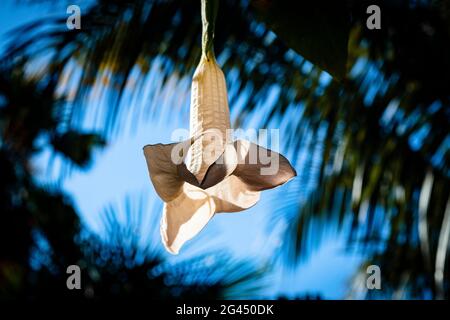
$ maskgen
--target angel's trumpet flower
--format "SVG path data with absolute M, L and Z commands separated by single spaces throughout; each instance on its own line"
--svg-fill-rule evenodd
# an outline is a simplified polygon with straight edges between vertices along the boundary
M 161 236 L 166 249 L 173 254 L 178 253 L 183 244 L 201 231 L 215 213 L 242 211 L 256 204 L 260 197 L 260 191 L 279 186 L 294 177 L 296 173 L 286 158 L 279 154 L 244 140 L 232 141 L 230 135 L 230 119 L 225 78 L 215 59 L 212 48 L 213 24 L 218 0 L 213 1 L 210 8 L 202 0 L 203 39 L 202 57 L 192 79 L 190 114 L 190 139 L 181 143 L 149 145 L 143 147 L 151 180 L 157 193 L 164 202 L 163 214 L 161 222 Z

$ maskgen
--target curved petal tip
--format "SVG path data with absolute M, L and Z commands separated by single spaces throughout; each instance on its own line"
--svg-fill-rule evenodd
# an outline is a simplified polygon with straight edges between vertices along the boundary
M 235 144 L 238 156 L 238 164 L 233 174 L 240 178 L 245 183 L 248 185 L 249 190 L 257 191 L 261 191 L 273 188 L 281 185 L 289 181 L 297 175 L 296 171 L 287 159 L 282 155 L 269 149 L 264 148 L 256 144 L 243 140 L 237 140 Z
M 164 204 L 163 213 L 161 221 L 161 236 L 163 244 L 170 253 L 177 254 L 186 241 L 190 240 L 200 232 L 214 215 L 215 211 L 215 204 L 212 198 L 204 191 L 194 187 L 190 187 L 189 184 L 185 184 L 183 192 L 174 200 Z

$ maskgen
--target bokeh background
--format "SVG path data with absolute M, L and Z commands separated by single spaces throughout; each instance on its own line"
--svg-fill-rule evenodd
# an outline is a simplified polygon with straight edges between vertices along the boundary
M 188 128 L 190 80 L 199 58 L 201 33 L 200 0 L 178 1 L 102 1 L 26 1 L 2 0 L 0 6 L 0 298 L 78 297 L 82 299 L 139 296 L 155 299 L 208 298 L 257 299 L 440 299 L 449 297 L 448 245 L 450 232 L 449 176 L 450 120 L 450 7 L 449 1 L 375 1 L 381 7 L 382 30 L 368 30 L 366 9 L 373 1 L 320 1 L 222 0 L 217 18 L 215 52 L 226 76 L 234 127 L 280 129 L 280 151 L 294 164 L 299 176 L 284 186 L 263 193 L 261 202 L 245 212 L 217 215 L 198 237 L 188 243 L 177 257 L 164 252 L 158 235 L 162 204 L 150 183 L 142 147 L 151 143 L 170 143 L 173 129 Z M 82 291 L 66 289 L 66 267 L 77 263 L 82 269 Z M 382 290 L 366 290 L 367 265 L 381 266 Z M 66 8 L 73 4 L 81 7 L 81 30 L 66 29 Z

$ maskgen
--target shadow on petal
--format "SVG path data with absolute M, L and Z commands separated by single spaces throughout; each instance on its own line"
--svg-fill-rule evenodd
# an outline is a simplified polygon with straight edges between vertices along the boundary
M 163 244 L 170 253 L 177 254 L 185 242 L 191 239 L 201 231 L 213 216 L 216 208 L 214 201 L 205 191 L 185 183 L 183 187 L 183 191 L 176 199 L 164 204 L 163 215 L 161 221 L 161 235 Z
M 235 147 L 231 144 L 227 144 L 222 154 L 208 169 L 201 183 L 199 183 L 193 173 L 189 171 L 185 163 L 181 163 L 181 164 L 177 166 L 177 172 L 180 177 L 185 181 L 194 186 L 198 187 L 202 189 L 207 189 L 219 183 L 229 176 L 233 173 L 236 167 L 237 163 L 237 157 Z
M 233 173 L 237 165 L 237 157 L 235 148 L 233 144 L 227 144 L 221 156 L 209 167 L 203 180 L 200 186 L 203 190 L 211 187 L 221 182 L 227 177 Z
M 177 163 L 183 160 L 185 155 L 184 149 L 188 146 L 189 141 L 179 143 L 167 144 L 146 145 L 143 150 L 146 160 L 150 178 L 156 191 L 160 198 L 166 202 L 173 200 L 181 193 L 184 182 L 179 176 L 177 168 Z
M 182 164 L 177 165 L 177 173 L 180 178 L 184 181 L 194 186 L 199 187 L 200 187 L 200 185 L 196 178 L 188 169 L 185 163 L 180 163 Z
M 276 187 L 285 183 L 297 175 L 295 170 L 286 158 L 280 154 L 269 149 L 264 148 L 260 146 L 245 140 L 239 140 L 234 143 L 237 152 L 238 164 L 233 174 L 238 177 L 248 186 L 248 190 L 257 191 L 262 191 Z

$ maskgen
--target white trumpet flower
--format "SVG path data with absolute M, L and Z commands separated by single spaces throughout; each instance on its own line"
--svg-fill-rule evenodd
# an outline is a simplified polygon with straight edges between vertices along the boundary
M 225 78 L 212 52 L 212 48 L 208 49 L 208 34 L 212 24 L 207 24 L 204 3 L 202 1 L 202 16 L 204 24 L 204 44 L 202 56 L 192 79 L 190 114 L 190 140 L 179 143 L 148 145 L 143 148 L 151 180 L 157 193 L 164 202 L 163 213 L 161 221 L 161 235 L 163 244 L 170 253 L 177 254 L 185 242 L 191 239 L 202 230 L 215 213 L 242 211 L 256 204 L 259 200 L 261 191 L 279 186 L 295 176 L 296 172 L 285 157 L 273 151 L 264 148 L 245 140 L 232 141 L 231 136 L 230 116 Z

